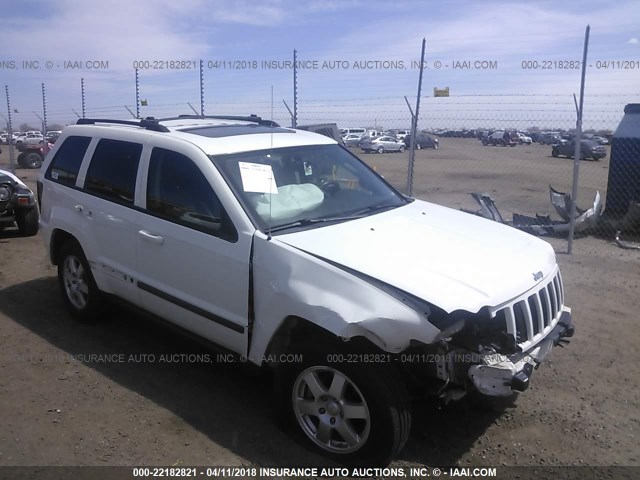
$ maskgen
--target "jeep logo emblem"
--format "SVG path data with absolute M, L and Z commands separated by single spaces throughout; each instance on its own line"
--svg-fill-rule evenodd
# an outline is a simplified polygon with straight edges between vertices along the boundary
M 533 273 L 533 277 L 534 281 L 537 281 L 543 278 L 543 273 L 540 271 Z

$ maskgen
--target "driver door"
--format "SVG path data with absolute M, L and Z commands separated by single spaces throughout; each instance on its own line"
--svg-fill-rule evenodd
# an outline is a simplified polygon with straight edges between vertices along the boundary
M 144 207 L 136 233 L 138 246 L 140 275 L 138 284 L 144 308 L 182 327 L 236 352 L 245 353 L 247 344 L 250 236 L 237 231 L 203 170 L 212 167 L 203 154 L 199 164 L 185 153 L 157 147 L 152 149 L 147 169 Z

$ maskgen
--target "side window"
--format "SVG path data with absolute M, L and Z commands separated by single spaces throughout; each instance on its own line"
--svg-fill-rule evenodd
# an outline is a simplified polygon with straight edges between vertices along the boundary
M 178 224 L 232 241 L 237 240 L 237 233 L 211 186 L 200 170 L 188 157 L 175 152 L 159 148 L 154 148 L 151 155 L 147 183 L 147 209 L 151 214 Z
M 90 143 L 92 137 L 76 136 L 68 136 L 55 155 L 45 176 L 45 178 L 67 185 L 74 186 L 83 158 Z
M 94 193 L 99 196 L 126 205 L 133 205 L 134 201 L 136 179 L 139 161 L 143 145 L 135 143 L 108 139 L 101 139 L 97 145 L 87 172 L 85 184 L 85 191 Z

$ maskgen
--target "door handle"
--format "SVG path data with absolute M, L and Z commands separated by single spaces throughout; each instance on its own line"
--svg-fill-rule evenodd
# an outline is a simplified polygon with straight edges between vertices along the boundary
M 154 235 L 149 232 L 145 230 L 140 230 L 139 233 L 143 238 L 153 243 L 157 244 L 162 245 L 164 241 L 163 237 L 159 235 Z

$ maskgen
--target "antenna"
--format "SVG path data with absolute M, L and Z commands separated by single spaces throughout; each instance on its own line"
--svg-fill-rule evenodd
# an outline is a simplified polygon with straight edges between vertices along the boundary
M 270 187 L 269 196 L 269 218 L 267 236 L 267 241 L 271 240 L 271 231 L 272 209 L 273 194 L 272 191 L 272 184 L 275 183 L 275 177 L 273 171 L 273 167 L 271 167 L 272 172 L 271 177 L 272 177 L 269 183 Z M 271 87 L 271 120 L 273 123 L 273 84 Z M 270 146 L 270 153 L 269 157 L 271 157 L 271 153 L 273 152 L 273 129 L 271 129 L 270 138 L 271 145 Z

